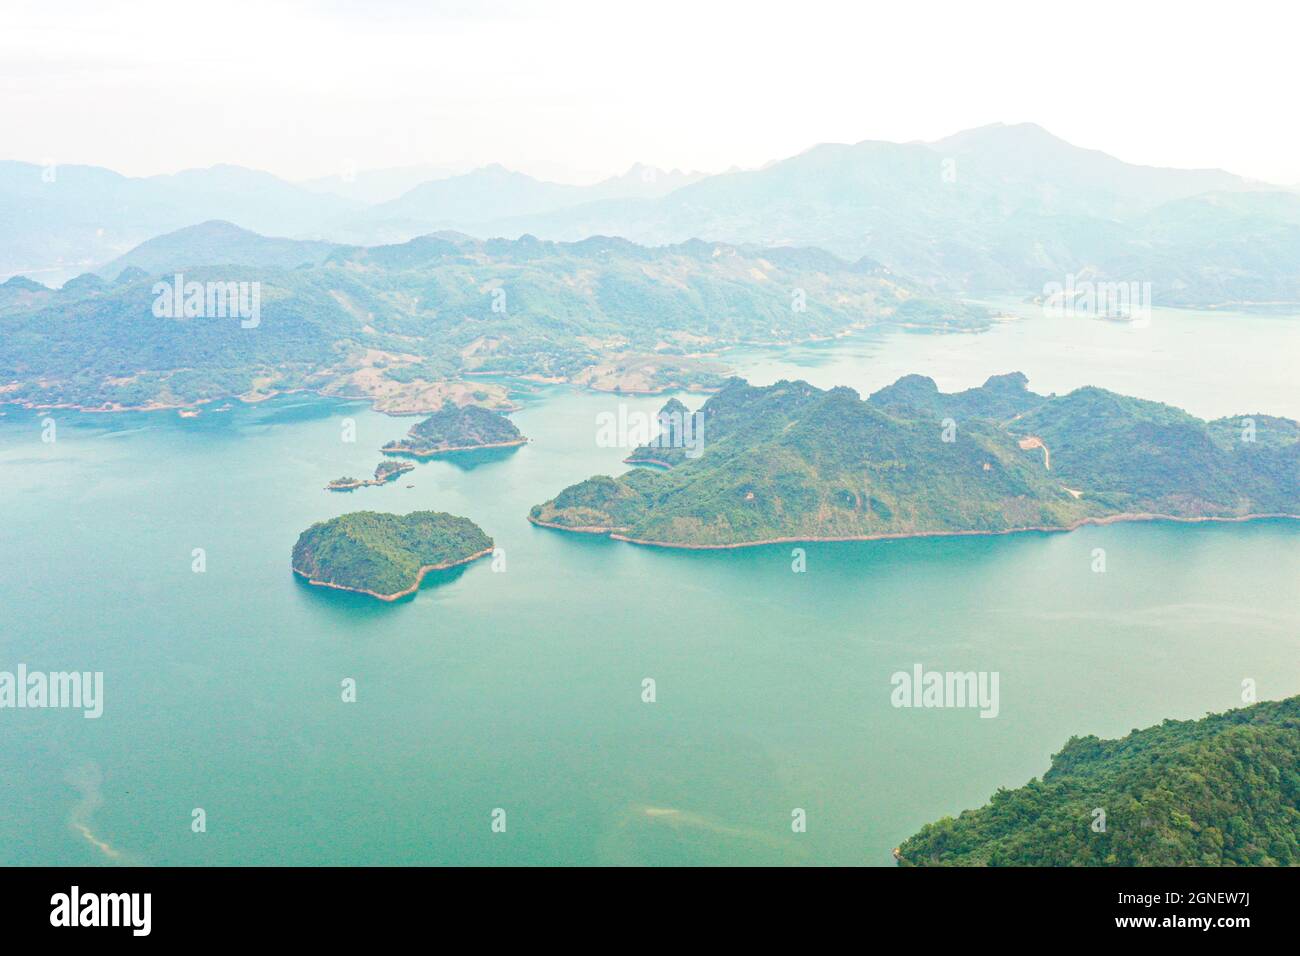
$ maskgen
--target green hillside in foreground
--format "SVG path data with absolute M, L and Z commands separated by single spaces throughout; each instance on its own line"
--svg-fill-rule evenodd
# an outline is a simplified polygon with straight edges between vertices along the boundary
M 532 239 L 478 241 L 458 234 L 428 235 L 392 247 L 304 249 L 280 239 L 277 254 L 259 258 L 270 240 L 221 223 L 208 223 L 151 242 L 147 262 L 157 273 L 133 267 L 114 279 L 85 275 L 57 291 L 20 279 L 0 284 L 0 401 L 102 408 L 191 404 L 237 396 L 265 396 L 294 389 L 373 399 L 383 410 L 426 413 L 443 405 L 452 382 L 477 404 L 501 406 L 504 390 L 480 377 L 490 375 L 584 381 L 651 355 L 678 362 L 671 381 L 678 387 L 716 387 L 721 381 L 713 369 L 678 361 L 690 354 L 744 342 L 796 342 L 875 324 L 901 322 L 967 330 L 987 327 L 989 314 L 981 308 L 919 298 L 917 289 L 868 260 L 850 263 L 814 249 L 734 247 L 699 241 L 652 249 L 609 237 L 560 244 Z M 250 310 L 255 282 L 259 312 L 255 323 L 209 313 L 205 295 L 226 283 L 246 283 Z M 177 272 L 205 296 L 180 296 L 195 314 L 154 306 L 159 279 L 171 284 Z M 894 318 L 901 305 L 914 299 L 901 319 Z
M 863 400 L 850 388 L 822 390 L 797 380 L 757 388 L 735 378 L 699 410 L 702 453 L 692 458 L 679 449 L 636 449 L 631 458 L 670 464 L 670 470 L 635 469 L 619 477 L 597 476 L 568 488 L 531 511 L 532 521 L 561 528 L 609 532 L 633 540 L 680 546 L 727 546 L 775 540 L 1069 528 L 1083 521 L 1130 515 L 1233 518 L 1264 514 L 1300 514 L 1300 446 L 1294 421 L 1255 415 L 1254 441 L 1241 441 L 1237 418 L 1208 423 L 1170 406 L 1087 387 L 1059 397 L 1032 393 L 1023 374 L 1011 373 L 964 392 L 943 394 L 930 379 L 911 375 Z
M 382 448 L 383 453 L 428 457 L 451 451 L 485 447 L 497 447 L 513 444 L 523 444 L 526 440 L 510 420 L 496 412 L 473 405 L 457 406 L 449 404 L 412 427 L 405 438 L 387 444 Z
M 403 515 L 364 511 L 346 514 L 311 526 L 300 535 L 292 554 L 292 570 L 314 583 L 369 593 L 389 600 L 417 588 L 424 569 L 441 569 L 463 563 L 491 549 L 494 542 L 470 519 L 445 513 L 422 511 Z
M 1015 866 L 1300 865 L 1300 696 L 1186 721 L 1168 720 L 1119 739 L 1071 738 L 1043 776 L 1016 790 L 999 789 L 986 806 L 929 824 L 899 847 L 901 865 L 966 865 Z M 1104 833 L 1096 829 L 1097 809 L 1104 810 Z

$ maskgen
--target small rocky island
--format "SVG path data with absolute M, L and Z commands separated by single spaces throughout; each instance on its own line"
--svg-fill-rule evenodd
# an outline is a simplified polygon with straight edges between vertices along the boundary
M 415 465 L 409 462 L 383 461 L 375 469 L 373 479 L 359 479 L 351 477 L 343 477 L 332 480 L 325 488 L 330 491 L 349 491 L 361 487 L 382 485 L 394 480 L 403 473 L 413 470 Z
M 475 405 L 460 406 L 445 405 L 440 410 L 412 427 L 406 438 L 389 443 L 381 449 L 384 453 L 425 458 L 456 452 L 480 449 L 510 447 L 524 444 L 528 441 L 510 421 L 501 414 Z
M 404 515 L 361 510 L 312 525 L 300 535 L 292 553 L 292 571 L 313 585 L 363 593 L 387 602 L 415 593 L 426 573 L 447 569 L 491 554 L 494 542 L 469 518 L 439 512 L 419 511 Z

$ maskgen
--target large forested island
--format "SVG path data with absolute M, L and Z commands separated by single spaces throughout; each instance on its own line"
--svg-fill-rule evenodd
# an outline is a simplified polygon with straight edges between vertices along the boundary
M 941 393 L 931 379 L 910 375 L 864 399 L 847 387 L 825 391 L 798 380 L 758 388 L 734 378 L 700 410 L 702 454 L 691 458 L 684 448 L 639 449 L 630 457 L 670 466 L 668 470 L 637 468 L 619 477 L 597 476 L 572 486 L 530 512 L 532 522 L 565 530 L 609 534 L 621 540 L 685 548 L 733 547 L 780 541 L 849 540 L 907 536 L 1071 529 L 1085 523 L 1164 518 L 1187 520 L 1237 520 L 1267 516 L 1300 517 L 1300 423 L 1260 414 L 1206 422 L 1170 406 L 1087 386 L 1063 396 L 1035 394 L 1022 374 L 1012 372 L 960 393 Z
M 313 585 L 363 593 L 389 602 L 415 592 L 426 573 L 464 564 L 491 553 L 493 542 L 471 519 L 440 512 L 421 511 L 403 515 L 365 511 L 346 514 L 311 526 L 301 534 L 292 552 L 292 570 Z
M 1016 790 L 1000 789 L 986 806 L 929 824 L 902 844 L 896 855 L 902 865 L 1118 865 L 1300 865 L 1300 697 L 1280 701 L 1262 703 L 1193 721 L 1172 721 L 1134 732 L 1121 739 L 1071 738 L 1043 776 Z
M 509 419 L 496 412 L 473 405 L 459 406 L 449 404 L 410 428 L 406 438 L 385 444 L 382 449 L 383 453 L 425 458 L 455 452 L 479 449 L 510 447 L 525 444 L 527 440 Z

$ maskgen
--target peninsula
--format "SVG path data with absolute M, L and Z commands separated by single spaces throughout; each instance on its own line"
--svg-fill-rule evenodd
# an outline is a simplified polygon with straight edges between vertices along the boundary
M 363 593 L 387 602 L 415 593 L 426 573 L 447 569 L 482 557 L 492 552 L 493 542 L 471 519 L 440 512 L 420 511 L 404 515 L 363 511 L 346 514 L 311 526 L 300 535 L 292 553 L 292 570 L 313 585 Z
M 769 543 L 1068 530 L 1090 523 L 1158 519 L 1198 521 L 1300 516 L 1300 423 L 1260 414 L 1205 421 L 1170 406 L 1087 386 L 1063 396 L 1035 394 L 1021 373 L 1010 373 L 963 392 L 941 393 L 929 378 L 910 375 L 862 400 L 852 388 L 819 389 L 799 380 L 759 388 L 733 378 L 701 408 L 702 453 L 692 458 L 673 448 L 638 448 L 629 459 L 660 465 L 582 481 L 530 510 L 534 524 L 644 544 L 683 548 L 730 548 Z M 665 405 L 666 417 L 681 409 Z

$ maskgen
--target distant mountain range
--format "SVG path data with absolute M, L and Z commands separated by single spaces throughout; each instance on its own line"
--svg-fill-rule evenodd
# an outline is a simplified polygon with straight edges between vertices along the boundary
M 498 235 L 489 224 L 513 217 L 541 216 L 598 202 L 657 198 L 704 178 L 700 173 L 668 172 L 636 164 L 626 174 L 584 186 L 542 181 L 494 164 L 453 177 L 425 182 L 390 200 L 322 228 L 321 236 L 362 245 L 401 241 L 442 229 L 462 230 L 486 239 Z
M 460 175 L 472 170 L 474 166 L 465 164 L 425 164 L 369 170 L 356 170 L 302 181 L 298 184 L 309 191 L 331 194 L 369 206 L 387 202 L 426 182 Z
M 695 236 L 768 245 L 814 245 L 849 258 L 869 256 L 901 274 L 959 294 L 1032 293 L 1071 274 L 1100 281 L 1149 282 L 1156 305 L 1300 304 L 1300 193 L 1247 181 L 1222 171 L 1163 169 L 1130 165 L 1098 152 L 1076 148 L 1032 124 L 974 129 L 934 143 L 823 145 L 762 169 L 713 176 L 656 200 L 608 201 L 490 223 L 482 231 L 507 236 L 528 233 L 561 240 L 589 234 L 618 234 L 650 245 Z
M 399 242 L 435 231 L 507 216 L 552 212 L 565 206 L 612 198 L 658 196 L 703 176 L 635 166 L 625 174 L 588 186 L 547 183 L 494 165 L 447 178 L 410 182 L 429 168 L 384 170 L 325 178 L 296 185 L 264 172 L 233 166 L 217 166 L 170 175 L 135 178 L 92 166 L 45 166 L 4 160 L 0 170 L 0 279 L 17 273 L 40 279 L 47 272 L 59 278 L 99 269 L 149 238 L 211 220 L 226 221 L 257 233 L 369 245 Z M 383 195 L 400 186 L 399 196 L 371 206 L 364 198 Z
M 28 163 L 0 161 L 0 276 L 27 273 L 39 279 L 44 269 L 64 273 L 90 271 L 155 235 L 218 218 L 235 222 L 248 229 L 278 235 L 297 235 L 311 230 L 323 220 L 361 208 L 360 204 L 337 196 L 317 194 L 264 173 L 230 165 L 163 176 L 131 178 L 94 166 L 43 167 Z
M 735 244 L 819 247 L 851 261 L 866 256 L 896 273 L 948 294 L 1035 294 L 1069 276 L 1104 282 L 1149 282 L 1154 304 L 1286 310 L 1300 308 L 1300 193 L 1218 171 L 1143 167 L 1071 145 L 1033 124 L 982 127 L 930 143 L 824 144 L 760 169 L 707 176 L 634 167 L 623 175 L 585 186 L 546 182 L 496 165 L 420 181 L 446 171 L 430 166 L 365 172 L 294 185 L 262 172 L 226 166 L 134 180 L 96 167 L 72 166 L 50 170 L 28 163 L 0 162 L 0 274 L 80 271 L 101 267 L 152 236 L 217 218 L 265 234 L 355 245 L 394 243 L 447 228 L 482 238 L 532 236 L 568 242 L 606 234 L 653 246 L 697 239 Z

